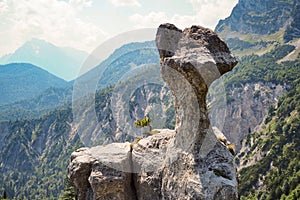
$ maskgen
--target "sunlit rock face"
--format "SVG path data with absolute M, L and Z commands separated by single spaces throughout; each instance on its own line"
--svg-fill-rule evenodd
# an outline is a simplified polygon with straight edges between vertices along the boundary
M 164 80 L 168 85 L 173 95 L 176 114 L 176 125 L 175 130 L 161 129 L 156 134 L 144 138 L 132 144 L 126 143 L 116 143 L 90 148 L 82 149 L 72 154 L 72 160 L 69 166 L 69 177 L 75 186 L 79 199 L 138 199 L 149 200 L 158 199 L 238 199 L 237 191 L 236 170 L 234 163 L 234 157 L 224 144 L 218 141 L 211 127 L 207 112 L 206 95 L 212 82 L 233 68 L 237 63 L 224 42 L 211 30 L 198 26 L 193 26 L 182 31 L 171 24 L 163 24 L 157 30 L 156 41 L 161 61 L 161 73 Z

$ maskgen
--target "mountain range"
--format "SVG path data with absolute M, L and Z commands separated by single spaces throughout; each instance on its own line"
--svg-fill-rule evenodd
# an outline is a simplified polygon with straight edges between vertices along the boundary
M 4 116 L 0 125 L 1 134 L 0 141 L 0 195 L 5 191 L 8 197 L 26 199 L 56 199 L 74 195 L 74 192 L 65 177 L 67 166 L 71 152 L 80 147 L 84 146 L 82 138 L 92 138 L 93 145 L 110 143 L 116 141 L 132 141 L 130 134 L 122 131 L 121 126 L 128 116 L 134 120 L 150 113 L 155 122 L 156 117 L 163 120 L 163 128 L 174 128 L 174 107 L 170 93 L 165 85 L 146 85 L 135 90 L 128 99 L 128 109 L 127 116 L 115 113 L 111 105 L 113 95 L 117 96 L 130 83 L 134 85 L 137 79 L 147 78 L 150 73 L 159 76 L 157 69 L 159 58 L 153 42 L 132 43 L 119 48 L 106 60 L 93 69 L 77 79 L 69 83 L 56 77 L 50 76 L 47 72 L 29 64 L 11 64 L 11 72 L 8 65 L 2 66 L 5 72 L 20 75 L 16 80 L 3 74 L 2 85 L 8 89 L 0 95 L 7 95 L 6 102 L 15 102 L 11 104 L 1 105 L 0 117 Z M 300 63 L 299 48 L 299 2 L 295 0 L 240 0 L 229 17 L 219 22 L 215 30 L 228 44 L 234 54 L 239 55 L 239 63 L 234 70 L 213 83 L 208 96 L 209 106 L 212 124 L 220 129 L 224 134 L 237 148 L 236 163 L 238 168 L 240 199 L 299 199 L 300 177 L 299 152 L 300 142 L 299 135 L 300 131 L 299 82 Z M 44 83 L 44 88 L 34 91 L 34 96 L 21 93 L 22 98 L 17 101 L 14 100 L 19 93 L 18 89 L 26 86 L 24 82 L 28 75 L 26 66 L 42 74 L 38 77 L 51 77 L 54 85 Z M 104 68 L 104 75 L 90 95 L 77 97 L 75 106 L 71 101 L 72 83 L 89 87 L 89 79 L 97 79 L 97 73 Z M 141 68 L 138 72 L 124 79 L 124 75 L 135 68 Z M 88 120 L 89 113 L 96 113 L 97 123 Z M 35 79 L 27 86 L 35 87 L 33 83 L 40 83 L 41 79 Z M 14 96 L 10 96 L 11 91 L 17 91 Z M 121 98 L 116 98 L 117 102 L 123 102 Z M 74 115 L 74 109 L 78 111 L 78 116 Z M 35 110 L 30 108 L 39 103 Z M 31 109 L 34 113 L 30 114 Z
M 23 63 L 11 63 L 13 64 L 0 65 L 0 80 L 1 86 L 0 95 L 1 93 L 0 105 L 13 103 L 14 102 L 32 98 L 38 95 L 48 88 L 53 87 L 59 88 L 67 86 L 67 82 L 64 80 L 38 67 L 31 64 Z
M 78 75 L 80 69 L 83 63 L 88 55 L 86 52 L 67 47 L 59 47 L 52 44 L 43 40 L 33 38 L 25 43 L 14 52 L 14 53 L 2 56 L 0 59 L 0 64 L 17 63 L 30 63 L 34 65 L 38 66 L 51 73 L 67 81 L 75 79 Z

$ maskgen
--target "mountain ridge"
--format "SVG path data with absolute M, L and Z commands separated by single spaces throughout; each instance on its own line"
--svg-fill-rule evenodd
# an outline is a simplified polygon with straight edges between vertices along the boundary
M 222 39 L 226 41 L 231 50 L 238 56 L 250 55 L 253 53 L 258 55 L 262 55 L 276 48 L 276 45 L 281 45 L 287 43 L 296 46 L 297 50 L 299 47 L 298 43 L 300 36 L 300 32 L 298 28 L 300 23 L 300 9 L 299 2 L 296 0 L 280 1 L 282 0 L 269 0 L 265 1 L 259 0 L 239 0 L 229 16 L 223 20 L 220 20 L 215 29 Z
M 292 16 L 292 14 L 296 15 L 295 8 L 298 0 L 289 0 L 285 1 L 277 0 L 239 0 L 238 4 L 234 7 L 230 16 L 223 20 L 220 20 L 215 29 L 217 33 L 218 32 L 222 32 L 226 26 L 232 31 L 237 31 L 240 33 L 249 34 L 272 34 L 278 31 L 282 28 L 288 25 L 288 21 L 293 19 L 296 16 Z
M 34 38 L 26 42 L 13 53 L 5 55 L 0 58 L 0 64 L 17 63 L 24 63 L 24 62 L 39 66 L 53 74 L 68 81 L 69 81 L 77 77 L 80 68 L 82 64 L 88 55 L 86 52 L 78 50 L 68 47 L 59 47 L 48 42 L 40 39 Z
M 0 93 L 1 95 L 0 104 L 7 104 L 26 99 L 32 98 L 38 95 L 45 90 L 51 87 L 65 87 L 69 84 L 65 80 L 61 79 L 41 68 L 31 64 L 27 63 L 13 63 L 5 65 L 0 65 L 0 78 L 1 88 Z

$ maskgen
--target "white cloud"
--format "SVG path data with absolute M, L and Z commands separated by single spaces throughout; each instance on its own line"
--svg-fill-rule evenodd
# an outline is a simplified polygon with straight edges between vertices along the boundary
M 8 6 L 8 0 L 2 0 L 4 1 L 0 1 L 0 15 L 6 12 L 7 12 L 9 7 Z
M 202 21 L 206 25 L 210 27 L 214 27 L 220 19 L 224 19 L 224 18 L 229 16 L 234 6 L 237 4 L 238 0 L 225 0 L 227 1 L 221 0 L 190 0 L 191 3 L 196 13 L 196 18 Z
M 135 7 L 135 6 L 139 7 L 142 5 L 137 1 L 139 0 L 110 0 L 113 5 L 119 7 Z
M 179 3 L 175 5 L 171 4 L 169 9 L 158 11 L 153 11 L 158 9 L 159 1 L 154 1 L 153 6 L 145 8 L 141 5 L 142 0 L 108 0 L 116 6 L 140 6 L 138 9 L 139 13 L 134 14 L 126 11 L 119 15 L 115 15 L 119 8 L 110 6 L 106 7 L 100 1 L 84 0 L 0 0 L 0 56 L 6 53 L 12 52 L 26 41 L 32 38 L 39 38 L 61 46 L 68 46 L 87 51 L 93 50 L 95 46 L 106 39 L 106 36 L 113 35 L 135 28 L 149 27 L 156 28 L 159 24 L 168 22 L 173 23 L 180 28 L 184 28 L 194 24 L 198 24 L 207 27 L 214 28 L 220 18 L 224 18 L 229 15 L 231 10 L 238 0 L 184 0 L 190 3 L 189 10 L 192 4 L 192 9 L 189 14 L 170 14 L 173 6 L 177 8 L 180 7 L 179 1 L 173 1 Z M 114 15 L 111 20 L 104 20 L 109 18 L 109 14 Z M 105 33 L 103 28 L 110 33 Z M 152 10 L 152 12 L 148 12 L 145 10 Z
M 129 17 L 129 20 L 134 23 L 136 28 L 157 28 L 160 24 L 165 23 L 172 23 L 176 25 L 176 26 L 180 28 L 184 28 L 193 24 L 202 24 L 198 21 L 196 16 L 180 15 L 174 15 L 170 17 L 164 12 L 151 12 L 147 15 L 135 14 Z
M 89 7 L 93 6 L 92 5 L 92 1 L 90 0 L 69 0 L 69 4 L 75 8 L 81 10 L 84 8 Z
M 11 52 L 28 40 L 34 37 L 35 38 L 43 39 L 60 46 L 68 46 L 88 51 L 91 51 L 100 40 L 103 41 L 104 37 L 104 32 L 94 24 L 79 17 L 80 11 L 78 8 L 82 9 L 91 5 L 91 1 L 81 0 L 71 0 L 68 2 L 56 0 L 45 0 L 41 1 L 37 0 L 12 0 L 8 4 L 5 0 L 0 3 L 6 2 L 6 6 L 0 6 L 9 11 L 1 12 L 0 17 L 0 55 Z
M 169 16 L 164 12 L 151 12 L 147 14 L 143 15 L 139 14 L 134 14 L 129 17 L 130 21 L 135 24 L 136 28 L 152 27 L 153 28 L 157 27 L 159 24 L 168 22 L 173 23 L 180 28 L 184 28 L 193 25 L 200 25 L 214 29 L 220 19 L 227 17 L 230 13 L 233 7 L 237 2 L 239 0 L 226 0 L 228 1 L 220 0 L 190 0 L 194 10 L 195 14 L 193 15 L 175 15 Z
M 169 20 L 168 19 L 167 15 L 163 12 L 151 12 L 147 15 L 135 14 L 129 17 L 129 20 L 133 22 L 135 24 L 136 28 L 140 28 L 157 27 L 161 22 L 165 21 Z

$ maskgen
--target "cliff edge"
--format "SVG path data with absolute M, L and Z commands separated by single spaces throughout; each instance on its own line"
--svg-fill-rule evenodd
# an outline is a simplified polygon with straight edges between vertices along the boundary
M 238 199 L 237 189 L 236 170 L 234 163 L 234 157 L 224 144 L 217 140 L 209 121 L 206 102 L 206 94 L 211 83 L 225 73 L 233 69 L 237 62 L 230 52 L 227 46 L 212 30 L 197 26 L 193 26 L 182 31 L 171 24 L 162 24 L 158 29 L 156 37 L 156 44 L 160 55 L 161 73 L 164 80 L 169 86 L 175 101 L 176 121 L 175 131 L 165 129 L 157 130 L 157 134 L 144 138 L 134 143 L 113 143 L 108 145 L 89 148 L 81 148 L 72 154 L 68 170 L 68 176 L 75 187 L 78 199 L 139 199 L 147 200 L 172 199 Z

